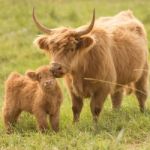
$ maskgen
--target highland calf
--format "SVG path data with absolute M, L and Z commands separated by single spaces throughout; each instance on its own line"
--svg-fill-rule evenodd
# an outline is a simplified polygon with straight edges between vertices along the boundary
M 49 29 L 44 26 L 40 24 L 35 15 L 33 9 L 33 19 L 36 25 L 41 31 L 46 33 L 36 38 L 35 43 L 43 50 L 51 55 L 51 70 L 55 77 L 65 77 L 71 95 L 72 101 L 72 108 L 74 117 L 74 121 L 78 121 L 83 104 L 83 98 L 91 98 L 90 106 L 94 121 L 97 121 L 99 115 L 101 111 L 106 98 L 111 93 L 112 104 L 115 109 L 120 107 L 123 95 L 123 87 L 120 85 L 127 85 L 133 82 L 135 90 L 135 94 L 138 100 L 141 112 L 145 110 L 145 102 L 147 97 L 148 71 L 148 55 L 147 38 L 145 30 L 143 24 L 133 15 L 131 11 L 123 11 L 116 15 L 112 17 L 106 17 L 100 18 L 95 21 L 95 11 L 93 14 L 93 18 L 90 24 L 80 27 L 76 29 L 63 27 L 55 29 Z
M 60 107 L 62 100 L 62 94 L 60 89 L 56 80 L 50 72 L 49 67 L 45 66 L 38 68 L 35 72 L 33 71 L 29 71 L 23 76 L 15 72 L 11 73 L 6 82 L 5 87 L 5 97 L 3 111 L 4 124 L 8 133 L 11 133 L 12 131 L 11 125 L 16 122 L 21 112 L 24 111 L 31 113 L 35 116 L 38 124 L 38 128 L 42 133 L 48 126 L 47 119 L 47 115 L 49 116 L 50 122 L 53 130 L 57 132 L 59 129 L 59 115 Z

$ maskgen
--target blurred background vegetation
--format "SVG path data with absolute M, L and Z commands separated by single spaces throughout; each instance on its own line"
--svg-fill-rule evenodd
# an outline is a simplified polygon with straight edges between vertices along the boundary
M 43 52 L 32 45 L 33 41 L 40 32 L 38 30 L 32 20 L 32 10 L 35 6 L 36 13 L 40 21 L 48 27 L 53 28 L 63 26 L 77 27 L 90 21 L 93 9 L 95 8 L 97 18 L 101 16 L 111 16 L 123 10 L 132 10 L 135 16 L 141 20 L 144 24 L 148 34 L 148 38 L 150 41 L 150 0 L 76 0 L 0 0 L 0 84 L 0 106 L 2 108 L 4 92 L 4 82 L 10 72 L 17 71 L 23 73 L 28 69 L 34 69 L 41 65 L 48 64 L 50 59 L 42 53 Z M 150 137 L 150 106 L 148 101 L 148 110 L 144 115 L 139 112 L 137 102 L 134 96 L 126 97 L 123 103 L 123 108 L 118 112 L 111 112 L 111 105 L 110 101 L 106 102 L 105 108 L 100 120 L 98 131 L 93 131 L 89 106 L 89 102 L 85 102 L 85 106 L 81 116 L 81 121 L 77 127 L 72 126 L 71 103 L 62 80 L 60 80 L 64 95 L 64 101 L 61 112 L 61 132 L 56 135 L 50 132 L 49 134 L 42 135 L 35 132 L 35 122 L 33 122 L 33 118 L 25 114 L 23 116 L 15 134 L 11 136 L 4 135 L 2 120 L 0 120 L 0 134 L 2 135 L 0 139 L 0 149 L 56 149 L 54 150 L 61 149 L 104 149 L 126 149 L 140 149 L 149 150 L 150 146 L 148 140 Z

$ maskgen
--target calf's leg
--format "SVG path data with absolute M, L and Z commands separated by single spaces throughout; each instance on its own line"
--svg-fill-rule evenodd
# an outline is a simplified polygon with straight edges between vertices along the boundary
M 60 131 L 59 130 L 59 111 L 54 114 L 50 114 L 49 116 L 52 129 L 56 132 Z
M 13 132 L 12 129 L 12 125 L 14 125 L 14 122 L 15 124 L 21 112 L 20 110 L 14 107 L 9 108 L 5 107 L 4 106 L 3 113 L 4 125 L 6 129 L 6 132 L 9 134 Z
M 48 127 L 47 118 L 47 113 L 42 109 L 37 109 L 34 113 L 35 116 L 38 124 L 38 130 L 42 132 L 45 132 Z

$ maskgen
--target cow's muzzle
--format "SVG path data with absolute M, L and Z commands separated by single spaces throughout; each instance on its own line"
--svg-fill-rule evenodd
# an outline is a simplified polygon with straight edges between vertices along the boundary
M 50 71 L 51 71 L 54 77 L 59 78 L 60 78 L 67 73 L 67 68 L 61 65 L 62 64 L 55 63 L 51 63 L 50 67 Z

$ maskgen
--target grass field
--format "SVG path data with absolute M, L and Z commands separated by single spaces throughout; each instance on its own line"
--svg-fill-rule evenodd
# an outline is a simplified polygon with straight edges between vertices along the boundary
M 135 96 L 127 96 L 124 98 L 121 110 L 116 111 L 112 111 L 110 99 L 107 100 L 96 129 L 94 128 L 89 107 L 89 100 L 85 100 L 84 106 L 79 124 L 73 125 L 72 120 L 71 102 L 63 81 L 64 80 L 60 80 L 64 95 L 64 102 L 61 109 L 60 126 L 60 132 L 56 134 L 50 130 L 45 134 L 38 133 L 36 130 L 35 119 L 30 115 L 25 113 L 21 115 L 19 122 L 15 128 L 15 133 L 11 135 L 5 134 L 2 119 L 0 119 L 0 149 L 11 150 L 73 150 L 71 149 L 78 150 L 150 150 L 150 98 L 148 98 L 147 105 L 147 111 L 143 114 L 139 112 L 137 100 L 136 100 Z M 145 25 L 148 35 L 150 41 L 150 0 L 125 0 L 127 1 L 119 0 L 82 0 L 84 1 L 76 0 L 19 0 L 0 0 L 0 75 L 0 108 L 2 108 L 4 92 L 4 82 L 10 72 L 14 70 L 23 73 L 28 69 L 34 69 L 41 65 L 48 64 L 49 60 L 41 51 L 34 47 L 32 43 L 35 37 L 40 33 L 36 28 L 32 20 L 32 8 L 35 6 L 38 17 L 44 24 L 50 27 L 67 26 L 77 27 L 89 21 L 91 17 L 92 9 L 96 8 L 96 17 L 103 16 L 113 15 L 122 10 L 131 9 L 134 13 Z

